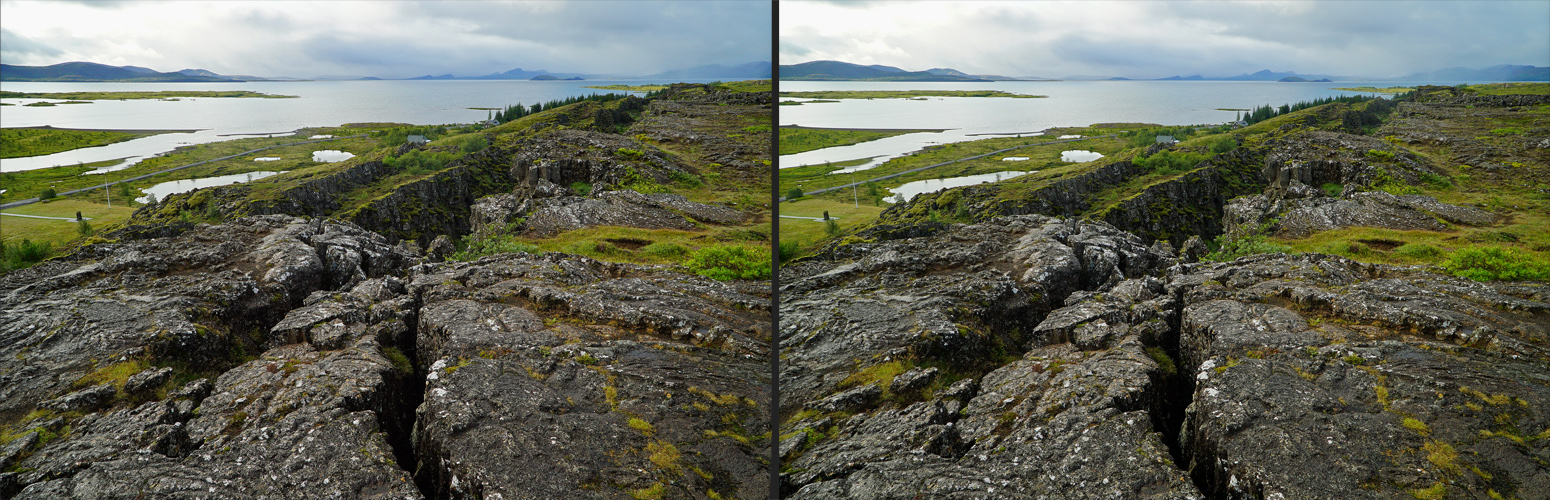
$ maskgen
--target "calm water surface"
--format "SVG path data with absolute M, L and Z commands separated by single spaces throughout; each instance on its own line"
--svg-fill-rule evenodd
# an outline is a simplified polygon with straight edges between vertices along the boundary
M 907 134 L 850 146 L 829 148 L 780 157 L 781 168 L 882 156 L 852 170 L 863 170 L 924 146 L 984 138 L 973 135 L 1039 132 L 1056 126 L 1085 126 L 1097 123 L 1153 123 L 1167 125 L 1218 124 L 1234 121 L 1237 113 L 1217 108 L 1246 109 L 1268 104 L 1274 106 L 1332 96 L 1362 94 L 1357 92 L 1332 90 L 1336 87 L 1377 86 L 1411 86 L 1414 82 L 1355 83 L 1351 82 L 1319 83 L 1150 81 L 985 82 L 981 83 L 930 82 L 782 82 L 781 91 L 850 90 L 996 90 L 1049 97 L 1036 99 L 931 97 L 924 100 L 886 99 L 844 99 L 840 102 L 779 107 L 779 124 L 815 127 L 909 129 L 950 129 L 943 132 Z M 1449 85 L 1467 82 L 1431 82 L 1430 84 Z
M 579 95 L 611 91 L 582 87 L 592 85 L 662 83 L 644 80 L 608 81 L 542 81 L 478 80 L 470 81 L 346 81 L 196 83 L 110 83 L 2 82 L 0 90 L 23 92 L 205 90 L 243 90 L 299 97 L 286 99 L 239 98 L 181 98 L 176 101 L 144 100 L 107 101 L 47 107 L 26 107 L 21 105 L 38 99 L 3 99 L 17 105 L 0 108 L 0 127 L 53 126 L 63 128 L 199 130 L 191 133 L 164 134 L 110 145 L 43 156 L 0 160 L 0 171 L 17 171 L 125 158 L 139 158 L 167 152 L 178 146 L 266 135 L 289 135 L 299 128 L 332 126 L 364 122 L 395 122 L 417 124 L 465 124 L 486 120 L 490 111 L 466 109 L 473 107 L 501 108 L 514 103 L 530 104 Z
M 895 188 L 888 189 L 894 194 L 891 201 L 896 203 L 908 200 L 919 194 L 939 191 L 944 189 L 999 181 L 1025 175 L 1033 172 L 1015 171 L 1003 171 L 990 173 L 940 179 L 932 179 L 910 182 Z

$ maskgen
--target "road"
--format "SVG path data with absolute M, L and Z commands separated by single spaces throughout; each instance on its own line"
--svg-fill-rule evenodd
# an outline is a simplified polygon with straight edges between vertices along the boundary
M 56 196 L 61 197 L 92 190 L 106 188 L 120 183 L 140 180 L 162 174 L 192 167 L 212 162 L 221 161 L 275 148 L 304 144 L 323 142 L 356 137 L 365 137 L 365 133 L 351 136 L 295 142 L 260 148 L 235 154 L 166 169 L 109 183 L 57 193 Z M 0 204 L 0 209 L 22 206 L 38 202 L 40 198 L 29 198 Z
M 18 214 L 6 213 L 0 213 L 0 216 L 9 216 L 30 218 L 58 220 L 73 221 L 77 220 L 75 218 L 63 217 L 56 217 L 42 216 Z M 82 220 L 92 220 L 92 218 L 83 217 Z
M 820 189 L 804 193 L 804 196 L 815 195 L 861 185 L 871 182 L 885 180 L 950 164 L 982 158 L 1021 148 L 1080 141 L 1097 138 L 1116 137 L 1115 133 L 1106 135 L 1060 140 L 1011 147 L 979 155 L 926 166 L 838 186 Z M 782 196 L 779 201 L 786 201 L 786 197 Z

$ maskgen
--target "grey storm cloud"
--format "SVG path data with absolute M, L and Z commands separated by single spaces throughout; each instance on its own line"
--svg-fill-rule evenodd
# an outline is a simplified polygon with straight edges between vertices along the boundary
M 63 53 L 59 49 L 27 37 L 16 34 L 8 29 L 0 28 L 0 58 L 8 59 L 12 57 L 35 56 L 55 56 Z
M 770 3 L 741 1 L 427 2 L 116 2 L 112 4 L 88 3 L 4 1 L 5 64 L 45 65 L 76 60 L 145 66 L 164 71 L 202 67 L 219 73 L 270 76 L 360 75 L 392 78 L 447 74 L 476 76 L 518 68 L 559 72 L 641 75 L 708 64 L 734 65 L 770 59 L 772 21 Z M 75 23 L 56 20 L 74 17 Z

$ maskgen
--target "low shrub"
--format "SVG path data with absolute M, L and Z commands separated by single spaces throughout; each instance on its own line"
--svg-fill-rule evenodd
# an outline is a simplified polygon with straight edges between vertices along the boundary
M 28 267 L 49 257 L 53 252 L 52 244 L 48 242 L 33 242 L 28 239 L 24 239 L 18 243 L 0 242 L 0 271 L 8 271 Z
M 690 270 L 699 275 L 722 281 L 734 279 L 767 279 L 771 273 L 771 255 L 768 247 L 751 247 L 739 245 L 716 245 L 699 249 L 692 254 L 685 264 Z
M 1537 281 L 1550 280 L 1550 262 L 1512 248 L 1492 247 L 1473 247 L 1456 250 L 1440 266 L 1454 275 L 1478 281 L 1490 281 L 1495 280 L 1510 281 L 1533 280 Z
M 656 242 L 645 246 L 640 249 L 641 253 L 652 256 L 662 258 L 672 258 L 679 257 L 689 254 L 689 249 L 680 244 Z

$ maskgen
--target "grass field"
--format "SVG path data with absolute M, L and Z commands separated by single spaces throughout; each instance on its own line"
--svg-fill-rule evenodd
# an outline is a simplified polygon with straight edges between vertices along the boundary
M 888 206 L 875 206 L 866 197 L 866 193 L 862 193 L 859 208 L 852 200 L 852 195 L 848 190 L 842 194 L 837 192 L 817 197 L 807 197 L 794 201 L 782 203 L 780 208 L 782 216 L 821 217 L 826 210 L 844 233 L 852 231 L 873 221 Z M 810 252 L 830 239 L 825 221 L 801 219 L 781 218 L 779 222 L 780 241 L 784 244 L 795 242 L 800 246 L 799 254 Z
M 993 97 L 1016 98 L 1042 98 L 1048 96 L 1018 94 L 1000 91 L 982 90 L 925 90 L 887 91 L 870 90 L 866 91 L 799 91 L 781 92 L 779 96 L 784 97 L 824 99 L 866 99 L 889 98 L 944 97 Z
M 297 142 L 297 137 L 279 138 L 248 138 L 183 147 L 163 156 L 148 158 L 127 169 L 98 175 L 80 175 L 95 168 L 116 165 L 117 160 L 84 165 L 56 167 L 0 174 L 0 179 L 9 191 L 2 196 L 5 201 L 37 197 L 47 187 L 58 193 L 125 179 L 164 169 L 238 153 L 260 147 Z M 138 189 L 167 181 L 259 171 L 292 171 L 314 167 L 326 168 L 330 164 L 311 161 L 311 151 L 329 149 L 346 151 L 359 155 L 376 147 L 375 140 L 368 138 L 351 138 L 272 149 L 254 154 L 193 167 L 134 182 L 130 186 L 138 197 Z M 306 129 L 297 136 L 315 133 L 342 135 L 352 135 L 359 132 L 352 129 Z M 259 162 L 252 159 L 259 156 L 280 157 L 279 161 Z
M 164 133 L 181 132 L 168 130 L 162 131 L 116 131 L 39 128 L 2 128 L 0 132 L 0 158 L 11 158 L 46 155 L 80 148 L 100 146 Z
M 894 131 L 787 128 L 782 127 L 780 131 L 779 155 L 787 155 L 831 147 L 850 145 L 911 133 L 930 132 L 939 132 L 935 130 L 898 130 Z
M 26 92 L 0 91 L 0 98 L 32 98 L 55 99 L 102 100 L 158 99 L 177 98 L 187 97 L 196 98 L 293 98 L 298 96 L 277 95 L 248 91 L 125 91 L 103 92 Z
M 99 191 L 90 199 L 62 199 L 46 203 L 38 203 L 4 210 L 5 213 L 55 217 L 64 217 L 73 219 L 68 221 L 6 216 L 0 216 L 0 238 L 8 242 L 16 242 L 26 239 L 36 242 L 48 242 L 59 248 L 80 237 L 77 223 L 73 220 L 78 210 L 84 218 L 92 219 L 87 221 L 94 229 L 99 230 L 111 224 L 127 220 L 136 208 L 115 202 L 110 210 L 106 204 L 103 194 Z
M 1491 95 L 1526 94 L 1532 94 L 1541 95 L 1550 94 L 1550 83 L 1536 82 L 1513 82 L 1509 83 L 1494 83 L 1470 85 L 1465 88 L 1484 94 Z
M 648 84 L 644 85 L 607 85 L 585 86 L 583 88 L 610 90 L 634 91 L 643 92 L 660 90 L 669 87 L 665 84 Z
M 1394 94 L 1413 91 L 1414 87 L 1379 87 L 1364 86 L 1360 87 L 1351 87 L 1335 88 L 1331 90 L 1353 91 L 1360 92 L 1383 93 L 1387 93 Z

